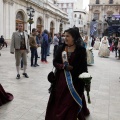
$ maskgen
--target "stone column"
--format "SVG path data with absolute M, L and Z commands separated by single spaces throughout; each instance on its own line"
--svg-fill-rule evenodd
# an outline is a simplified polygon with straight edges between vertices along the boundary
M 4 22 L 3 17 L 3 0 L 0 0 L 0 4 L 1 2 L 0 7 L 0 36 L 3 35 L 4 35 L 3 32 L 3 20 Z
M 12 23 L 15 22 L 11 19 L 13 18 L 15 13 L 10 9 L 13 7 L 13 3 L 15 3 L 11 0 L 4 0 L 3 9 L 3 15 L 4 13 L 3 17 L 3 21 L 4 19 L 3 24 L 3 29 L 4 27 L 3 32 L 5 39 L 11 39 L 12 29 L 13 31 L 12 27 Z
M 105 6 L 103 4 L 102 9 L 103 13 L 102 11 L 103 15 L 102 13 L 102 32 L 101 37 L 104 32 L 104 20 L 105 10 Z

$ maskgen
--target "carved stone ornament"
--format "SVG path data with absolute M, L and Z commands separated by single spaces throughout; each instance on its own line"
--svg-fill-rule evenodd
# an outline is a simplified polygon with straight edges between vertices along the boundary
M 48 14 L 44 15 L 47 17 L 45 18 L 49 18 L 49 15 Z
M 3 0 L 4 3 L 7 3 L 13 6 L 14 2 L 14 0 Z

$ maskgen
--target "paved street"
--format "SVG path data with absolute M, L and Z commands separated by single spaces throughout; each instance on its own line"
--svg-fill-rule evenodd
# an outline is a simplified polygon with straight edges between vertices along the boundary
M 6 50 L 4 47 L 1 51 L 2 56 L 0 56 L 0 82 L 3 86 L 5 90 L 13 94 L 15 99 L 11 102 L 0 107 L 0 120 L 44 120 L 45 112 L 49 95 L 48 93 L 48 89 L 50 85 L 46 78 L 47 74 L 51 71 L 52 67 L 52 54 L 48 58 L 49 63 L 48 64 L 44 64 L 40 62 L 40 59 L 38 59 L 38 63 L 41 67 L 31 68 L 30 65 L 30 53 L 28 56 L 28 67 L 27 72 L 28 70 L 29 79 L 24 78 L 21 74 L 21 78 L 20 80 L 16 80 L 16 72 L 14 56 L 9 53 L 9 46 Z M 89 66 L 88 68 L 90 73 L 93 77 L 92 81 L 91 90 L 90 95 L 91 93 L 91 99 L 92 103 L 88 105 L 89 108 L 91 113 L 87 120 L 120 120 L 120 78 L 119 80 L 120 74 L 120 61 L 118 60 L 114 57 L 114 53 L 111 53 L 111 54 L 110 58 L 101 58 L 97 56 L 98 51 L 94 51 L 95 60 L 95 64 L 93 66 Z M 22 70 L 21 73 L 22 75 Z M 51 51 L 52 52 L 52 48 Z

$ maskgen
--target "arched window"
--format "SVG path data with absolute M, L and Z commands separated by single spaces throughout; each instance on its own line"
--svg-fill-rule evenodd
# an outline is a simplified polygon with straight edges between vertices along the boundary
M 109 0 L 109 4 L 113 4 L 113 0 Z
M 18 25 L 19 23 L 23 24 L 23 30 L 24 28 L 24 23 L 25 25 L 24 20 L 24 15 L 22 11 L 18 11 L 16 15 L 16 30 L 18 30 Z
M 79 19 L 81 19 L 81 13 L 79 16 Z
M 24 16 L 22 12 L 20 11 L 19 11 L 16 16 L 17 21 L 18 20 L 20 20 L 24 21 Z
M 42 23 L 42 19 L 40 18 L 38 18 L 37 23 L 37 25 L 41 25 Z
M 100 4 L 100 1 L 98 0 L 96 0 L 96 4 Z
M 99 20 L 99 11 L 97 9 L 94 13 L 94 19 Z
M 76 18 L 77 16 L 75 13 L 74 17 Z

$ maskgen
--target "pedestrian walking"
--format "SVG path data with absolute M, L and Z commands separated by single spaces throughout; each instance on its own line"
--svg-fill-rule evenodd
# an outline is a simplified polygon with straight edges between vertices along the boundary
M 49 99 L 45 117 L 45 120 L 77 120 L 77 118 L 80 120 L 85 120 L 85 114 L 86 116 L 90 114 L 88 109 L 85 103 L 84 92 L 84 84 L 78 77 L 81 73 L 86 72 L 87 72 L 87 67 L 86 52 L 85 48 L 80 45 L 80 41 L 79 36 L 80 38 L 79 31 L 78 32 L 73 28 L 71 28 L 65 31 L 65 44 L 64 44 L 61 46 L 59 46 L 55 57 L 53 61 L 53 64 L 56 69 L 54 83 L 53 81 L 52 86 L 50 90 L 50 97 Z M 79 101 L 74 100 L 74 97 L 73 97 L 69 88 L 70 87 L 73 87 L 73 85 L 75 89 L 78 94 L 77 94 L 82 100 L 83 106 L 81 110 L 80 112 L 80 106 L 76 103 Z M 73 82 L 73 84 L 70 84 L 70 86 L 67 84 L 67 76 L 65 75 L 65 71 L 69 71 L 71 74 L 71 78 Z M 63 63 L 63 59 L 66 58 L 63 54 L 65 52 L 67 52 L 67 56 L 69 64 L 65 64 Z M 84 112 L 83 110 L 84 108 Z
M 23 32 L 23 24 L 20 24 L 19 22 L 18 27 L 18 31 L 14 32 L 12 35 L 12 37 L 10 49 L 10 53 L 13 54 L 15 53 L 16 67 L 17 71 L 17 75 L 16 79 L 20 79 L 20 61 L 22 57 L 23 60 L 23 65 L 24 71 L 23 73 L 24 77 L 29 78 L 26 72 L 27 66 L 27 54 L 29 51 L 29 43 L 28 36 L 24 30 Z
M 109 51 L 110 46 L 108 40 L 106 36 L 104 36 L 101 41 L 98 54 L 100 57 L 109 57 L 110 55 L 110 49 Z
M 47 55 L 48 45 L 48 31 L 46 30 L 45 29 L 43 33 L 42 33 L 41 46 L 41 62 L 43 62 L 48 63 L 47 59 Z
M 31 53 L 31 67 L 35 67 L 39 66 L 37 63 L 38 55 L 37 51 L 38 45 L 36 41 L 37 30 L 34 28 L 32 29 L 32 33 L 29 38 L 29 41 Z M 33 61 L 34 59 L 35 57 L 35 61 Z
M 118 55 L 118 60 L 120 60 L 120 37 L 118 41 L 118 47 L 117 45 L 118 49 L 118 51 L 119 57 Z
M 59 43 L 58 35 L 56 34 L 55 33 L 53 40 L 54 46 L 53 57 L 55 57 L 57 49 L 58 49 Z

